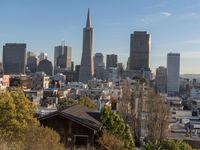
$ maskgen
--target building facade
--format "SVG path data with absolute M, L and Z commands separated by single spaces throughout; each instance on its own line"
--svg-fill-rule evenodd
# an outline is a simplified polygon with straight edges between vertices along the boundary
M 94 72 L 93 55 L 93 28 L 91 27 L 90 18 L 90 13 L 88 9 L 88 11 L 86 25 L 86 26 L 83 30 L 83 46 L 81 62 L 79 77 L 79 81 L 85 83 L 89 80 L 93 78 Z
M 118 56 L 114 54 L 110 54 L 112 55 L 107 55 L 106 58 L 106 66 L 107 70 L 109 68 L 116 68 L 117 66 L 118 60 Z
M 179 83 L 180 67 L 180 54 L 178 53 L 168 53 L 167 56 L 167 93 L 170 94 L 175 94 L 179 93 Z
M 26 44 L 12 43 L 8 43 L 3 46 L 3 63 L 4 73 L 7 74 L 24 74 L 25 72 L 25 66 L 26 50 Z
M 142 69 L 149 70 L 149 64 L 150 60 L 149 55 L 151 47 L 151 39 L 150 34 L 145 31 L 135 31 L 135 32 L 131 34 L 130 39 L 130 56 L 129 69 L 132 70 L 140 70 Z
M 41 61 L 40 61 L 38 65 L 37 71 L 39 72 L 43 72 L 49 76 L 52 76 L 53 67 L 51 61 L 50 61 L 46 59 L 45 59 Z
M 34 73 L 37 71 L 38 61 L 38 57 L 37 59 L 36 55 L 34 55 L 28 56 L 27 54 L 27 67 L 30 72 L 30 73 Z
M 42 72 L 39 72 L 35 74 L 32 76 L 32 89 L 37 90 L 41 89 L 45 89 L 49 88 L 49 78 L 50 77 L 46 76 L 46 74 Z
M 96 53 L 94 56 L 94 73 L 96 78 L 99 79 L 103 79 L 104 77 L 105 68 L 104 57 L 102 53 Z
M 56 74 L 59 70 L 59 68 L 63 68 L 67 70 L 71 70 L 72 54 L 72 48 L 68 46 L 60 45 L 58 47 L 57 45 L 54 49 L 54 66 L 55 72 Z
M 167 68 L 163 67 L 164 66 L 159 66 L 156 70 L 156 76 L 155 81 L 156 87 L 156 91 L 160 93 L 166 93 L 167 91 Z

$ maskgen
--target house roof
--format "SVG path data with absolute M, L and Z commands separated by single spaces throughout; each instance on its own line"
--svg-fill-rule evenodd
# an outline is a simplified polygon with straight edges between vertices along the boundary
M 78 105 L 72 105 L 72 106 L 65 109 L 61 111 L 57 111 L 44 116 L 38 119 L 41 120 L 39 121 L 49 118 L 53 117 L 57 115 L 63 116 L 63 117 L 73 121 L 79 124 L 87 127 L 93 130 L 99 130 L 101 126 L 101 124 L 98 120 L 93 117 L 92 117 L 91 113 L 95 111 L 93 110 L 88 108 L 82 105 L 76 104 Z

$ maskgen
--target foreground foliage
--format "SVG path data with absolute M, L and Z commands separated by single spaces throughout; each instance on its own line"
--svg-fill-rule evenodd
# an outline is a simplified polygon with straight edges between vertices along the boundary
M 130 128 L 119 115 L 114 112 L 112 112 L 110 107 L 106 106 L 105 106 L 102 111 L 101 114 L 101 121 L 103 125 L 103 129 L 107 130 L 108 131 L 117 138 L 123 142 L 123 147 L 129 149 L 129 150 L 133 150 L 134 148 L 134 143 L 133 138 L 130 131 Z
M 182 141 L 178 140 L 166 140 L 161 143 L 160 144 L 155 142 L 156 143 L 150 142 L 148 142 L 145 146 L 145 150 L 192 150 L 192 147 L 188 144 Z
M 124 148 L 124 144 L 123 141 L 117 138 L 112 134 L 108 131 L 107 130 L 103 130 L 101 135 L 99 139 L 98 138 L 98 143 L 107 150 L 127 150 L 127 148 Z
M 35 110 L 35 106 L 29 101 L 27 99 L 23 93 L 22 91 L 16 90 L 18 91 L 4 92 L 0 93 L 0 130 L 6 132 L 6 133 L 11 135 L 15 134 L 15 136 L 21 136 L 24 130 L 30 126 L 37 126 L 40 124 L 34 116 Z
M 54 131 L 48 128 L 46 128 L 39 126 L 39 122 L 37 120 L 34 116 L 35 112 L 35 107 L 25 96 L 23 92 L 18 89 L 17 89 L 13 91 L 1 92 L 0 95 L 0 114 L 1 112 L 0 119 L 0 149 L 5 150 L 59 150 L 63 150 L 64 146 L 60 143 L 60 138 L 58 134 Z

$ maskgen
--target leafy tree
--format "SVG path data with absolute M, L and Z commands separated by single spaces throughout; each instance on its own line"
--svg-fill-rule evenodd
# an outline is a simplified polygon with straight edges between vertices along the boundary
M 25 96 L 22 91 L 18 90 L 16 91 L 12 91 L 4 92 L 0 93 L 0 129 L 1 131 L 11 135 L 14 134 L 20 136 L 23 132 L 23 130 L 30 126 L 37 126 L 40 124 L 34 116 L 35 111 L 35 107 Z
M 38 126 L 30 126 L 30 127 L 25 129 L 23 134 L 24 135 L 19 138 L 16 137 L 12 135 L 12 136 L 5 135 L 0 135 L 0 149 L 11 150 L 64 150 L 64 145 L 60 143 L 60 138 L 58 134 L 54 131 L 49 128 L 42 127 Z
M 62 102 L 57 105 L 57 106 L 59 110 L 63 110 L 75 104 L 78 104 L 77 100 L 76 100 L 69 98 L 67 99 L 66 99 Z
M 103 125 L 103 129 L 107 130 L 117 138 L 118 138 L 123 141 L 124 145 L 124 147 L 130 149 L 128 150 L 133 150 L 134 148 L 134 142 L 131 134 L 129 125 L 125 123 L 123 119 L 117 114 L 114 112 L 112 112 L 110 107 L 106 106 L 102 109 L 101 116 L 101 121 Z
M 170 150 L 192 150 L 192 147 L 188 144 L 180 140 L 167 140 L 163 142 L 162 143 L 162 149 L 165 150 L 163 149 Z
M 99 137 L 98 142 L 104 149 L 109 150 L 125 150 L 123 141 L 117 138 L 112 134 L 108 131 L 107 130 L 103 130 L 102 133 L 103 134 Z
M 162 146 L 156 142 L 156 143 L 149 141 L 146 145 L 145 143 L 144 149 L 145 147 L 145 150 L 161 150 Z
M 22 149 L 25 150 L 64 150 L 64 145 L 60 143 L 60 138 L 59 134 L 52 130 L 52 129 L 45 127 L 32 127 L 27 129 L 25 135 L 23 136 L 22 143 Z
M 84 96 L 82 97 L 78 100 L 78 104 L 83 105 L 89 108 L 96 108 L 96 104 L 92 101 L 90 97 Z
M 192 147 L 188 144 L 182 141 L 178 140 L 166 140 L 161 143 L 155 142 L 153 142 L 149 141 L 145 146 L 145 150 L 192 150 Z

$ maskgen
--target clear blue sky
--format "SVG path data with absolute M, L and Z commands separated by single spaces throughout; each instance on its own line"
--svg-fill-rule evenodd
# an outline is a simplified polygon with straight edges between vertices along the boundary
M 54 47 L 62 42 L 61 41 L 65 40 L 67 45 L 71 46 L 73 49 L 73 60 L 79 65 L 82 51 L 82 30 L 85 25 L 87 9 L 89 7 L 91 11 L 92 23 L 94 30 L 94 52 L 102 52 L 104 55 L 114 53 L 119 55 L 119 61 L 126 62 L 129 55 L 130 45 L 130 33 L 139 30 L 146 30 L 151 34 L 152 38 L 151 65 L 152 70 L 161 65 L 166 66 L 166 54 L 169 52 L 181 52 L 181 73 L 200 73 L 200 0 L 0 0 L 0 44 L 1 48 L 6 42 L 22 42 L 27 43 L 27 51 L 34 51 L 37 55 L 41 52 L 47 52 L 49 56 L 50 60 L 52 60 L 54 52 Z M 0 52 L 2 55 L 2 47 Z

